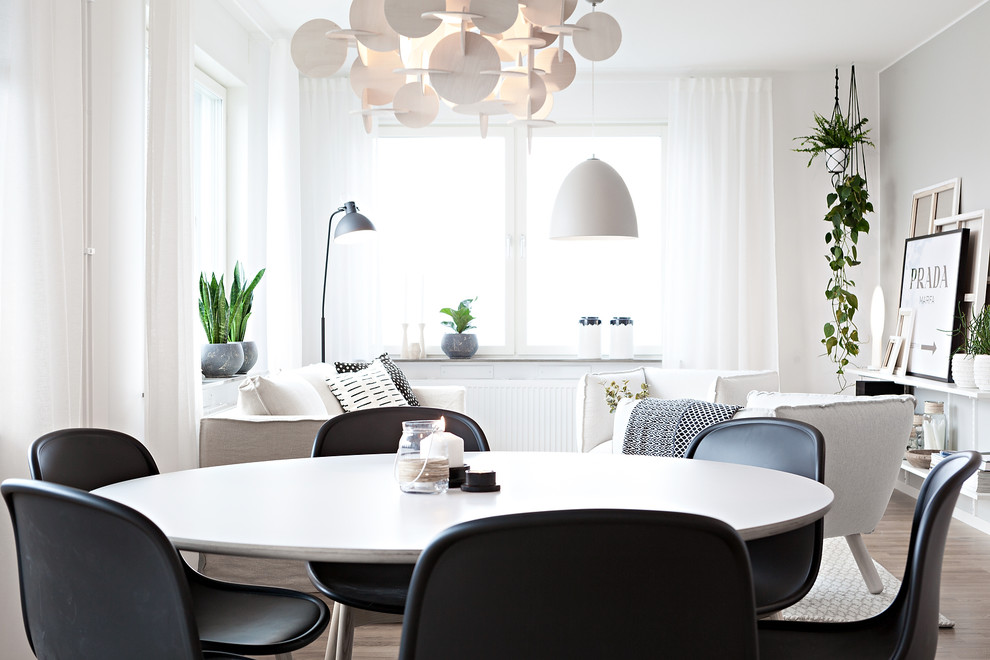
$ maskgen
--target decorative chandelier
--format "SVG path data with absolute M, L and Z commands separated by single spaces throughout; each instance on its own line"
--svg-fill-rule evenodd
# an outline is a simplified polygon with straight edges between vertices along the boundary
M 547 118 L 553 106 L 553 94 L 571 85 L 576 73 L 575 59 L 564 47 L 568 36 L 576 53 L 593 62 L 605 60 L 616 52 L 621 42 L 621 28 L 612 16 L 595 10 L 602 0 L 589 0 L 593 10 L 572 24 L 568 22 L 579 0 L 354 0 L 350 5 L 350 28 L 344 29 L 328 19 L 314 19 L 303 24 L 292 37 L 291 53 L 295 66 L 307 77 L 320 78 L 332 76 L 345 64 L 348 44 L 356 41 L 358 54 L 351 66 L 349 79 L 354 92 L 361 100 L 365 131 L 371 132 L 373 114 L 392 114 L 403 125 L 414 128 L 426 127 L 437 117 L 441 99 L 457 113 L 478 116 L 482 137 L 486 136 L 489 116 L 512 114 L 514 124 L 525 125 L 531 140 L 533 128 L 554 124 Z

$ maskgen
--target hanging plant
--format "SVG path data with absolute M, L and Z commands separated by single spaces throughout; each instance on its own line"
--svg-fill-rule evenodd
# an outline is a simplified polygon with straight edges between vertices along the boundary
M 821 115 L 814 113 L 815 127 L 810 135 L 794 138 L 801 141 L 801 146 L 793 150 L 811 154 L 808 163 L 809 168 L 817 156 L 825 154 L 829 172 L 840 173 L 845 170 L 846 157 L 851 150 L 858 145 L 875 146 L 868 138 L 869 130 L 864 128 L 868 120 L 864 118 L 854 123 L 849 123 L 840 111 L 835 111 L 830 119 L 826 119 Z M 836 169 L 827 161 L 834 150 L 840 150 L 842 157 L 842 165 Z
M 835 186 L 835 191 L 827 196 L 828 211 L 824 219 L 831 224 L 831 229 L 826 232 L 825 239 L 828 250 L 826 257 L 832 272 L 824 295 L 831 305 L 832 319 L 823 326 L 824 336 L 821 340 L 829 357 L 837 366 L 837 374 L 841 391 L 847 384 L 844 373 L 850 358 L 859 355 L 859 337 L 854 315 L 858 310 L 858 297 L 852 292 L 855 285 L 848 270 L 859 264 L 857 246 L 860 233 L 868 233 L 870 226 L 864 215 L 873 211 L 865 179 L 857 174 L 845 178 Z
M 854 317 L 859 307 L 850 269 L 860 264 L 858 253 L 859 235 L 868 233 L 870 228 L 866 215 L 874 210 L 869 198 L 864 152 L 866 146 L 875 146 L 868 138 L 867 119 L 860 116 L 855 78 L 855 66 L 850 77 L 849 107 L 845 117 L 840 111 L 838 89 L 838 69 L 835 78 L 835 103 L 829 120 L 818 114 L 814 115 L 816 127 L 811 135 L 800 137 L 801 146 L 794 150 L 810 154 L 809 167 L 818 155 L 826 154 L 834 190 L 826 198 L 828 209 L 824 219 L 831 226 L 824 236 L 827 249 L 825 257 L 832 271 L 824 295 L 831 305 L 831 319 L 824 324 L 821 344 L 825 347 L 826 355 L 835 365 L 840 392 L 847 387 L 845 369 L 860 352 L 860 339 Z M 841 151 L 841 158 L 833 150 Z

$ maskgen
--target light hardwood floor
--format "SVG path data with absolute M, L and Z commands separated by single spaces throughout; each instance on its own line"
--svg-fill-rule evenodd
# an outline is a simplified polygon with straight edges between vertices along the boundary
M 954 519 L 951 525 L 945 555 L 942 577 L 941 612 L 956 622 L 956 628 L 940 630 L 937 660 L 990 660 L 990 537 Z M 914 507 L 914 499 L 895 490 L 883 519 L 875 532 L 865 537 L 872 556 L 899 579 L 903 574 Z M 397 658 L 400 629 L 397 625 L 359 627 L 355 634 L 354 660 L 393 660 Z M 322 639 L 303 650 L 293 654 L 294 660 L 323 660 L 326 635 Z

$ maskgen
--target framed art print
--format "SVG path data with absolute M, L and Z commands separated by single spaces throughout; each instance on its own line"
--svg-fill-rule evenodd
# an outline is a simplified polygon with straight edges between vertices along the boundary
M 913 310 L 914 321 L 910 344 L 901 349 L 907 353 L 907 374 L 949 382 L 951 355 L 962 339 L 955 332 L 958 321 L 956 317 L 957 302 L 961 300 L 960 285 L 963 261 L 968 249 L 969 228 L 906 239 L 903 264 L 899 308 Z

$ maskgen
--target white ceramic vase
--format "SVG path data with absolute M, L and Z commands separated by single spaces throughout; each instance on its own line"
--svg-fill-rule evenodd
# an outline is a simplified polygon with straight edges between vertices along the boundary
M 951 367 L 952 378 L 957 387 L 971 389 L 977 388 L 977 384 L 975 378 L 975 356 L 967 353 L 957 353 L 952 356 Z
M 974 358 L 974 376 L 977 387 L 981 390 L 990 390 L 990 355 L 976 355 Z

